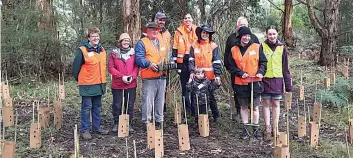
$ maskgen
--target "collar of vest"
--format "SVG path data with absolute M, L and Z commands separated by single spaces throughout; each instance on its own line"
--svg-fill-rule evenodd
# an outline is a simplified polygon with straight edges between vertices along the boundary
M 265 43 L 270 46 L 271 45 L 280 46 L 284 45 L 282 42 L 277 39 L 276 43 L 272 44 L 274 43 L 269 43 L 271 42 L 267 39 L 266 38 Z
M 200 42 L 198 42 L 202 45 L 205 44 L 209 44 L 210 42 L 210 40 L 200 40 Z

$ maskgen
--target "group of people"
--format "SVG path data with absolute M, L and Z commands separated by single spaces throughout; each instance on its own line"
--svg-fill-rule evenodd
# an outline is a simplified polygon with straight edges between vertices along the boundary
M 278 123 L 280 107 L 279 102 L 284 91 L 290 92 L 292 87 L 290 73 L 288 67 L 288 55 L 285 46 L 277 39 L 278 33 L 276 27 L 271 26 L 266 29 L 267 38 L 262 44 L 248 27 L 248 20 L 243 17 L 238 18 L 235 32 L 228 37 L 224 54 L 223 63 L 217 44 L 211 39 L 214 32 L 210 25 L 194 26 L 191 14 L 183 15 L 182 24 L 175 32 L 173 38 L 165 26 L 167 18 L 164 13 L 158 12 L 154 18 L 154 22 L 148 22 L 143 29 L 143 34 L 133 49 L 130 36 L 126 33 L 121 34 L 117 40 L 116 46 L 109 50 L 108 71 L 112 77 L 112 82 L 111 86 L 113 98 L 112 111 L 114 122 L 113 133 L 118 131 L 119 114 L 128 113 L 131 121 L 133 117 L 133 108 L 136 97 L 137 76 L 141 77 L 142 85 L 142 121 L 147 124 L 151 122 L 153 117 L 157 128 L 163 128 L 166 88 L 167 84 L 168 70 L 163 68 L 163 64 L 175 64 L 180 79 L 183 101 L 187 112 L 197 119 L 199 114 L 206 114 L 208 104 L 211 109 L 214 122 L 220 117 L 214 91 L 221 85 L 222 62 L 230 74 L 234 94 L 234 98 L 237 108 L 237 113 L 241 118 L 244 128 L 242 138 L 246 139 L 252 136 L 260 140 L 262 136 L 259 131 L 259 105 L 262 97 L 263 112 L 265 123 L 264 136 L 269 137 L 275 129 L 271 128 L 270 108 L 272 104 L 272 118 Z M 106 65 L 107 53 L 99 42 L 99 28 L 89 28 L 87 34 L 87 40 L 83 41 L 76 54 L 72 70 L 74 78 L 78 81 L 80 96 L 82 96 L 80 133 L 84 139 L 91 139 L 90 128 L 90 115 L 92 115 L 92 131 L 101 134 L 108 134 L 109 130 L 103 130 L 100 126 L 100 112 L 102 95 L 106 92 Z M 249 125 L 249 107 L 253 95 L 253 122 Z M 253 132 L 249 132 L 249 126 L 253 126 Z M 129 130 L 133 130 L 132 125 Z

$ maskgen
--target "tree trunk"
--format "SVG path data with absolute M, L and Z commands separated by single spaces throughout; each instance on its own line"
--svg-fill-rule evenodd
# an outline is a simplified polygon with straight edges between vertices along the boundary
M 308 8 L 308 10 L 310 21 L 321 38 L 322 42 L 319 62 L 318 63 L 323 66 L 330 66 L 334 61 L 335 63 L 334 58 L 336 55 L 335 48 L 336 50 L 337 31 L 337 27 L 339 20 L 339 8 L 341 0 L 325 0 L 325 4 L 324 13 L 323 12 L 324 19 L 323 23 L 320 22 L 314 12 L 312 0 L 306 0 Z
M 38 23 L 38 27 L 40 30 L 44 30 L 53 28 L 53 20 L 52 16 L 53 14 L 52 5 L 52 1 L 50 0 L 36 0 L 36 5 L 37 9 L 43 12 L 43 14 L 42 14 L 39 22 Z
M 186 13 L 186 0 L 179 0 L 180 7 L 181 13 L 180 11 L 181 15 L 180 16 L 182 20 L 183 18 L 183 17 Z
M 294 46 L 293 38 L 292 25 L 291 21 L 292 17 L 291 18 L 293 9 L 292 0 L 285 0 L 285 8 L 283 16 L 283 23 L 282 27 L 283 37 L 285 42 L 287 46 L 292 47 Z
M 205 8 L 206 2 L 205 0 L 198 0 L 198 3 L 200 11 L 201 15 L 200 13 L 201 18 L 199 19 L 201 19 L 200 23 L 203 24 L 207 23 L 206 22 Z
M 139 38 L 141 34 L 141 28 L 140 21 L 141 23 L 140 14 L 140 0 L 124 0 L 123 3 L 123 14 L 124 32 L 125 32 L 129 34 L 132 40 L 132 45 L 135 45 L 139 39 Z

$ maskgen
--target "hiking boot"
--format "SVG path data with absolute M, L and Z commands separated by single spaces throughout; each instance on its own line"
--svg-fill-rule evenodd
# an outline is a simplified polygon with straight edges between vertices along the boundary
M 218 119 L 218 117 L 217 117 L 215 118 L 214 118 L 213 122 L 216 123 L 217 123 Z
M 262 140 L 262 137 L 259 130 L 259 125 L 254 125 L 253 128 L 253 134 L 254 138 L 258 140 Z
M 244 128 L 243 132 L 241 136 L 241 139 L 249 139 L 250 135 L 249 130 L 249 125 L 248 124 L 244 124 Z
M 119 125 L 115 124 L 112 130 L 112 132 L 116 133 L 117 131 L 118 133 L 118 126 Z
M 89 131 L 88 131 L 81 133 L 82 138 L 86 140 L 88 140 L 92 139 L 92 137 Z
M 97 129 L 99 130 L 94 130 L 94 133 L 102 135 L 106 135 L 110 132 L 109 131 L 101 129 Z
M 162 126 L 163 122 L 155 122 L 155 129 L 158 130 L 162 129 Z

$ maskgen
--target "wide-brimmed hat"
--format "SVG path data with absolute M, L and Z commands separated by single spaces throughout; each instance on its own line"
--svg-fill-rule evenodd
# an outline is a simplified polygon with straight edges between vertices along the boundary
M 146 29 L 149 28 L 158 28 L 158 27 L 157 23 L 153 22 L 148 22 L 145 26 L 144 28 Z
M 208 25 L 202 25 L 201 27 L 197 27 L 196 29 L 196 33 L 199 37 L 200 36 L 202 31 L 209 32 L 207 33 L 212 34 L 216 32 L 211 29 L 211 25 L 207 24 Z

